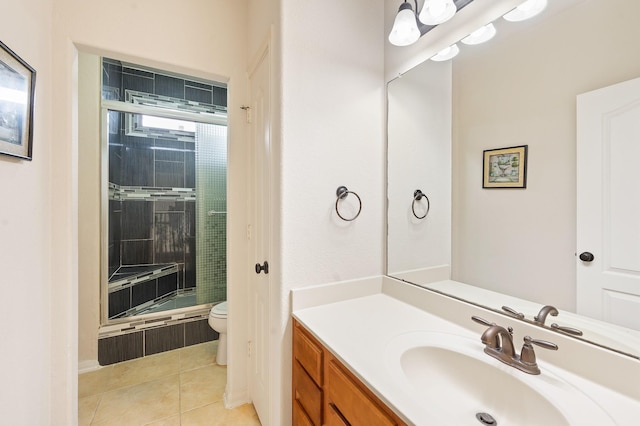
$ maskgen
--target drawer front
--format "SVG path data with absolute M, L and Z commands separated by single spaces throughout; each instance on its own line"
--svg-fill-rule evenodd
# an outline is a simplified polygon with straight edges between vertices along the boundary
M 319 387 L 323 387 L 322 374 L 323 352 L 321 345 L 303 329 L 301 325 L 295 322 L 294 325 L 293 351 L 294 359 L 298 361 Z
M 350 426 L 349 424 L 342 416 L 337 410 L 337 408 L 334 404 L 330 404 L 327 410 L 326 422 L 326 426 Z
M 299 404 L 306 414 L 313 425 L 320 426 L 322 423 L 322 391 L 313 381 L 297 361 L 294 361 L 293 376 L 293 390 L 294 404 Z
M 331 411 L 331 405 L 335 405 L 340 415 L 351 425 L 375 425 L 379 426 L 390 425 L 397 425 L 393 418 L 387 414 L 379 404 L 367 394 L 367 392 L 344 371 L 342 366 L 332 359 L 328 364 L 327 371 L 327 412 Z
M 315 426 L 310 419 L 298 401 L 294 401 L 293 406 L 293 417 L 292 422 L 293 426 Z

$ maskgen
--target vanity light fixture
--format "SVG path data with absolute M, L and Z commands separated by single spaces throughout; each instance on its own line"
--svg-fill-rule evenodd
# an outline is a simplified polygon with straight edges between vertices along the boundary
M 456 56 L 459 52 L 459 48 L 456 43 L 442 50 L 432 57 L 430 59 L 437 62 L 445 61 L 451 59 Z
M 415 13 L 410 1 L 404 0 L 399 9 L 395 19 L 393 27 L 388 38 L 390 43 L 397 46 L 406 46 L 414 43 L 422 36 L 438 25 L 452 18 L 456 12 L 460 10 L 472 2 L 474 0 L 424 0 L 420 10 L 418 0 L 412 0 L 415 7 Z
M 457 10 L 453 0 L 425 0 L 423 7 L 419 14 L 419 20 L 426 25 L 437 25 L 446 22 L 454 16 Z
M 504 19 L 511 22 L 517 22 L 526 20 L 535 16 L 542 12 L 547 6 L 548 0 L 528 0 L 523 3 L 514 9 L 503 16 Z
M 415 14 L 410 3 L 405 0 L 400 6 L 398 13 L 396 16 L 393 27 L 388 38 L 393 45 L 400 46 L 406 46 L 414 43 L 420 38 L 421 34 L 418 28 Z
M 475 45 L 483 43 L 489 40 L 494 37 L 496 33 L 496 29 L 492 22 L 486 25 L 473 32 L 469 35 L 461 40 L 462 43 L 469 45 Z

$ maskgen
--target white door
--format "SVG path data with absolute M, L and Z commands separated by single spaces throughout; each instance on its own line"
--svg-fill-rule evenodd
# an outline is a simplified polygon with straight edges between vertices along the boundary
M 640 78 L 577 96 L 577 310 L 580 314 L 640 330 Z
M 270 281 L 268 271 L 268 261 L 270 252 L 271 232 L 270 201 L 270 169 L 271 141 L 270 92 L 269 88 L 270 76 L 270 59 L 268 46 L 250 73 L 250 92 L 251 102 L 246 116 L 250 124 L 250 136 L 251 168 L 253 175 L 250 183 L 251 211 L 248 233 L 250 240 L 250 266 L 249 309 L 250 330 L 249 335 L 249 391 L 262 425 L 269 425 L 270 412 L 269 388 L 270 380 L 269 368 L 270 358 L 269 336 L 270 312 L 269 308 L 270 294 Z

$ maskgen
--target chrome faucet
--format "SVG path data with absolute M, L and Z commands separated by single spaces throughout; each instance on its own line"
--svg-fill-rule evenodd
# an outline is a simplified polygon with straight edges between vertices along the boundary
M 554 306 L 548 305 L 544 305 L 540 310 L 537 316 L 534 317 L 534 322 L 535 322 L 541 325 L 545 325 L 544 324 L 548 315 L 556 316 L 558 315 L 558 311 Z
M 488 327 L 482 335 L 481 340 L 485 346 L 484 352 L 504 363 L 520 370 L 526 373 L 535 375 L 540 374 L 540 370 L 537 364 L 533 344 L 552 350 L 557 350 L 558 346 L 553 343 L 541 340 L 533 339 L 529 336 L 524 336 L 524 343 L 520 355 L 517 354 L 514 347 L 511 327 L 507 328 L 489 322 L 477 316 L 473 316 L 472 320 Z

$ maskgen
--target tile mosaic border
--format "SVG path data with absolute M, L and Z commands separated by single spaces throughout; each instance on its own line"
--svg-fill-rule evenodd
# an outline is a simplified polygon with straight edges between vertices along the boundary
M 99 328 L 98 339 L 118 336 L 137 332 L 152 328 L 196 321 L 204 319 L 208 320 L 209 315 L 211 308 L 210 304 L 203 307 L 195 309 L 191 308 L 186 312 L 180 312 L 159 317 L 146 319 L 140 319 L 127 322 L 123 322 L 115 324 L 104 325 Z
M 136 200 L 153 201 L 185 201 L 196 202 L 196 192 L 194 188 L 151 187 L 139 186 L 122 186 L 109 182 L 108 186 L 109 200 L 118 201 Z

